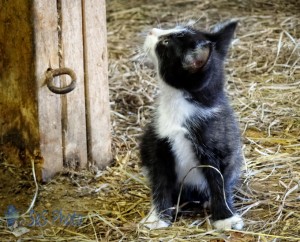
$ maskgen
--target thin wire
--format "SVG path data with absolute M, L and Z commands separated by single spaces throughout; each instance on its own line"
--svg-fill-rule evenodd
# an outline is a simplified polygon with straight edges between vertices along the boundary
M 16 219 L 23 217 L 25 217 L 26 214 L 30 213 L 30 212 L 34 206 L 35 203 L 37 198 L 38 192 L 38 185 L 35 173 L 35 168 L 34 161 L 35 160 L 31 159 L 32 170 L 35 186 L 36 190 L 35 188 L 35 193 L 32 200 L 30 205 L 28 209 L 27 208 L 26 212 L 19 216 L 14 216 L 16 215 L 10 216 L 0 217 L 0 221 L 1 220 Z
M 225 185 L 223 176 L 220 171 L 216 168 L 210 165 L 200 165 L 198 166 L 192 167 L 187 173 L 182 180 L 178 197 L 176 207 L 176 211 L 174 221 L 174 223 L 177 219 L 178 213 L 180 201 L 181 196 L 184 183 L 184 181 L 188 175 L 193 169 L 198 168 L 211 168 L 218 172 L 218 174 L 220 174 L 222 180 L 223 188 L 223 193 L 224 199 L 226 206 L 233 216 L 234 214 L 230 208 L 229 208 L 226 197 L 225 190 Z
M 37 198 L 38 192 L 38 185 L 35 173 L 35 169 L 34 160 L 32 159 L 31 158 L 32 172 L 35 184 L 35 193 L 30 205 L 26 212 L 21 215 L 20 217 L 22 217 L 29 213 L 32 209 L 33 208 Z

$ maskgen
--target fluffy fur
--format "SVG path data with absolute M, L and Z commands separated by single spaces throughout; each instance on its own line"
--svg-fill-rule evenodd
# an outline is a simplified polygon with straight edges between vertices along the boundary
M 146 129 L 141 141 L 140 150 L 143 170 L 148 178 L 152 192 L 152 207 L 151 212 L 142 222 L 151 229 L 168 226 L 174 217 L 174 209 L 170 209 L 177 203 L 181 184 L 184 184 L 180 202 L 191 202 L 196 201 L 202 204 L 210 203 L 213 223 L 217 229 L 241 229 L 243 225 L 242 219 L 235 213 L 232 202 L 232 189 L 239 176 L 242 158 L 239 129 L 224 91 L 224 60 L 236 27 L 237 22 L 229 22 L 222 25 L 212 33 L 195 30 L 190 27 L 177 27 L 169 30 L 155 29 L 151 30 L 145 41 L 144 47 L 155 65 L 158 75 L 160 91 L 157 101 L 157 108 L 153 119 Z M 211 166 L 217 168 L 194 168 L 200 165 Z

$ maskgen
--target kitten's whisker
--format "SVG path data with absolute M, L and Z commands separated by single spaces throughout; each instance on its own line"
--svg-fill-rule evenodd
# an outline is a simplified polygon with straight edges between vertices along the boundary
M 191 20 L 194 22 L 190 25 L 194 25 L 198 23 L 204 16 L 203 13 L 200 17 L 195 20 Z
M 177 14 L 176 21 L 176 27 L 179 27 L 180 25 L 179 18 Z
M 149 51 L 150 50 L 146 50 L 146 52 L 142 47 L 138 46 L 135 49 L 135 53 L 131 59 L 133 61 L 141 64 L 142 66 L 144 63 L 146 58 Z
M 149 34 L 145 31 L 146 32 L 142 32 L 138 35 L 140 36 L 143 36 L 144 37 L 148 35 Z
M 136 49 L 137 50 L 139 54 L 143 54 L 145 52 L 143 48 L 139 46 L 137 46 Z
M 144 51 L 140 54 L 142 54 L 142 59 L 138 62 L 142 65 L 144 65 L 146 59 L 149 53 L 150 49 L 146 49 L 146 51 Z
M 161 23 L 159 19 L 160 18 L 156 18 L 157 24 L 157 26 L 160 30 L 161 28 Z
M 190 19 L 186 16 L 185 15 L 182 19 L 181 25 L 183 26 L 187 26 L 187 24 L 189 20 Z

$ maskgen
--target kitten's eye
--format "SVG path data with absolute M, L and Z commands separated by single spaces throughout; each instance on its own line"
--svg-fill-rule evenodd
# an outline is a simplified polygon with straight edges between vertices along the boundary
M 179 33 L 175 36 L 179 38 L 184 37 L 184 33 Z
M 164 39 L 163 41 L 162 39 L 162 44 L 165 45 L 165 46 L 169 44 L 169 40 L 168 39 Z

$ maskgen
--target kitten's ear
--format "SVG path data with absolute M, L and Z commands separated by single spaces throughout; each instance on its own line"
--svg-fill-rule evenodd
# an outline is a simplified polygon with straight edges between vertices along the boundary
M 208 42 L 200 43 L 198 44 L 195 49 L 191 50 L 188 51 L 183 60 L 183 68 L 187 70 L 192 73 L 196 72 L 202 68 L 207 62 L 210 56 L 212 45 L 212 43 L 207 41 Z
M 233 20 L 220 24 L 218 24 L 213 30 L 209 37 L 209 39 L 215 43 L 215 49 L 224 57 L 226 56 L 228 49 L 232 39 L 233 39 L 234 33 L 238 23 L 238 21 Z

